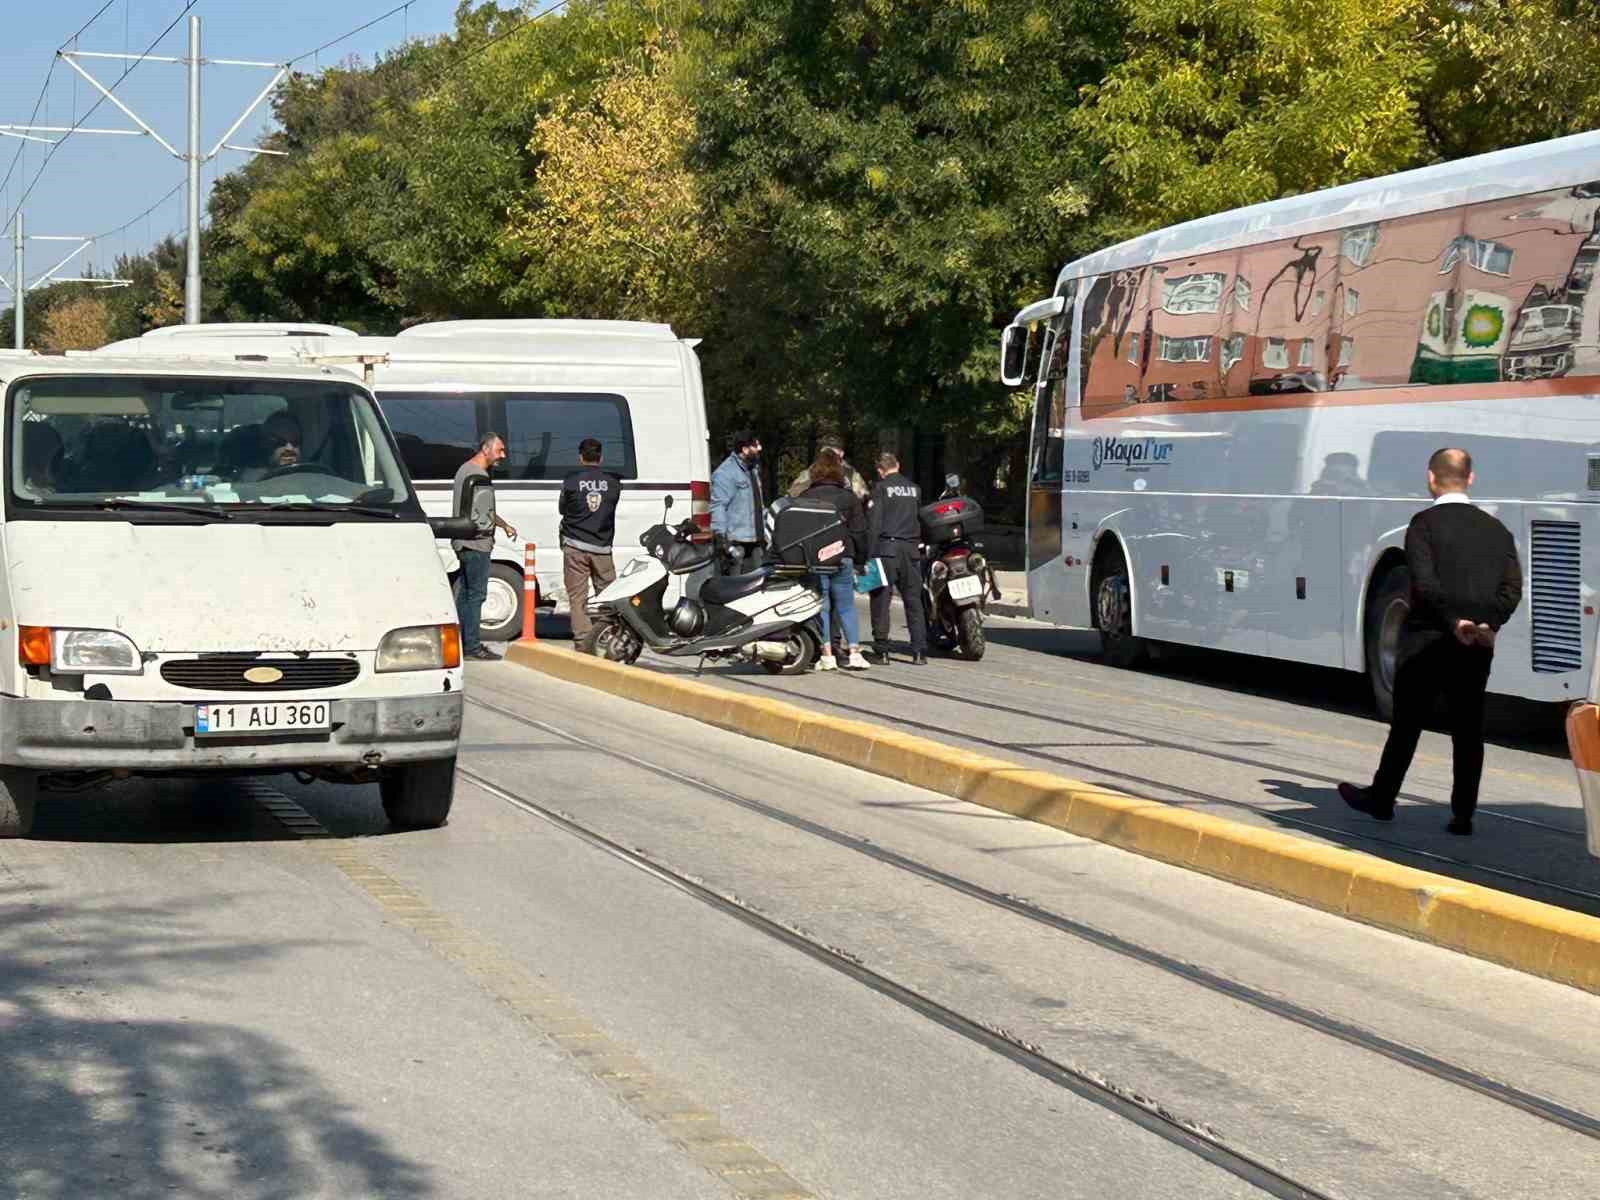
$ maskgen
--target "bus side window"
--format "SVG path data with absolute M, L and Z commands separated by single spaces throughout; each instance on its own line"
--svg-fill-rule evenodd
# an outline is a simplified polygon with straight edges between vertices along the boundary
M 1143 370 L 1150 354 L 1147 321 L 1146 278 L 1152 273 L 1147 267 L 1113 272 L 1094 279 L 1084 296 L 1079 345 L 1082 405 L 1086 410 L 1112 408 L 1143 399 Z

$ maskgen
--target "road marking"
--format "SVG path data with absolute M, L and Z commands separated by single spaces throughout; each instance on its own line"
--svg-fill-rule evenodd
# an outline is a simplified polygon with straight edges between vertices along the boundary
M 495 1000 L 507 1007 L 576 1066 L 742 1200 L 816 1200 L 816 1196 L 749 1143 L 724 1126 L 718 1116 L 694 1100 L 587 1019 L 571 1003 L 488 940 L 461 927 L 434 909 L 416 892 L 367 860 L 355 842 L 334 838 L 316 818 L 282 793 L 257 782 L 243 785 L 247 794 L 376 904 L 393 922 L 408 929 L 436 954 L 457 967 Z

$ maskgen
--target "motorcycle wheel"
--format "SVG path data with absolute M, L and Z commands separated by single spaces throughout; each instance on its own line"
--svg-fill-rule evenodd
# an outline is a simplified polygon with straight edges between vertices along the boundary
M 973 605 L 960 610 L 958 621 L 959 641 L 963 655 L 969 660 L 976 661 L 983 657 L 986 647 L 986 639 L 982 622 L 982 611 L 979 606 Z
M 795 675 L 802 674 L 809 670 L 820 653 L 820 647 L 810 630 L 795 629 L 786 640 L 788 654 L 783 662 L 762 660 L 761 665 L 771 675 Z
M 614 618 L 601 618 L 594 623 L 586 634 L 579 640 L 579 651 L 611 661 L 630 665 L 636 661 L 642 651 L 642 644 L 639 638 Z

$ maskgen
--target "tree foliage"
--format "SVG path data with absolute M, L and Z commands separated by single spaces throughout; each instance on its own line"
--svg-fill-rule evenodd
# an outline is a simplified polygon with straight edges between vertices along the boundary
M 696 129 L 695 112 L 675 78 L 671 52 L 651 44 L 635 59 L 617 63 L 582 108 L 565 98 L 537 122 L 527 150 L 538 162 L 532 187 L 510 207 L 506 238 L 527 260 L 523 279 L 511 293 L 538 302 L 553 315 L 654 320 L 691 324 L 704 318 L 704 281 L 716 247 L 697 178 L 685 159 Z
M 109 340 L 110 326 L 110 313 L 105 301 L 94 295 L 77 295 L 51 307 L 41 321 L 40 348 L 53 351 L 97 349 Z
M 664 320 L 701 339 L 713 430 L 752 423 L 769 446 L 799 458 L 826 432 L 862 463 L 879 437 L 916 430 L 925 471 L 943 454 L 983 485 L 1008 471 L 1018 481 L 1027 402 L 995 383 L 995 334 L 1020 305 L 1045 293 L 1062 263 L 1114 240 L 1232 206 L 1589 128 L 1600 122 L 1600 26 L 1573 0 L 772 0 L 577 0 L 533 22 L 527 7 L 461 0 L 451 36 L 408 42 L 377 58 L 291 76 L 274 98 L 273 150 L 216 181 L 203 248 L 206 320 L 323 320 L 377 333 L 444 317 L 575 316 Z M 116 265 L 133 286 L 110 292 L 62 283 L 30 294 L 30 344 L 92 333 L 99 303 L 106 337 L 127 337 L 182 318 L 183 247 L 170 239 Z

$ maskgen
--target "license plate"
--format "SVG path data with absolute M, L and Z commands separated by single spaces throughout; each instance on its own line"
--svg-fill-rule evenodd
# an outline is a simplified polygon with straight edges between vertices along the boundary
M 983 582 L 978 576 L 965 576 L 954 578 L 949 581 L 947 588 L 949 594 L 952 599 L 962 599 L 980 596 L 983 590 Z
M 311 732 L 327 732 L 331 727 L 331 706 L 329 701 L 311 702 L 286 702 L 212 704 L 196 706 L 195 732 L 197 737 L 210 736 L 245 736 Z

